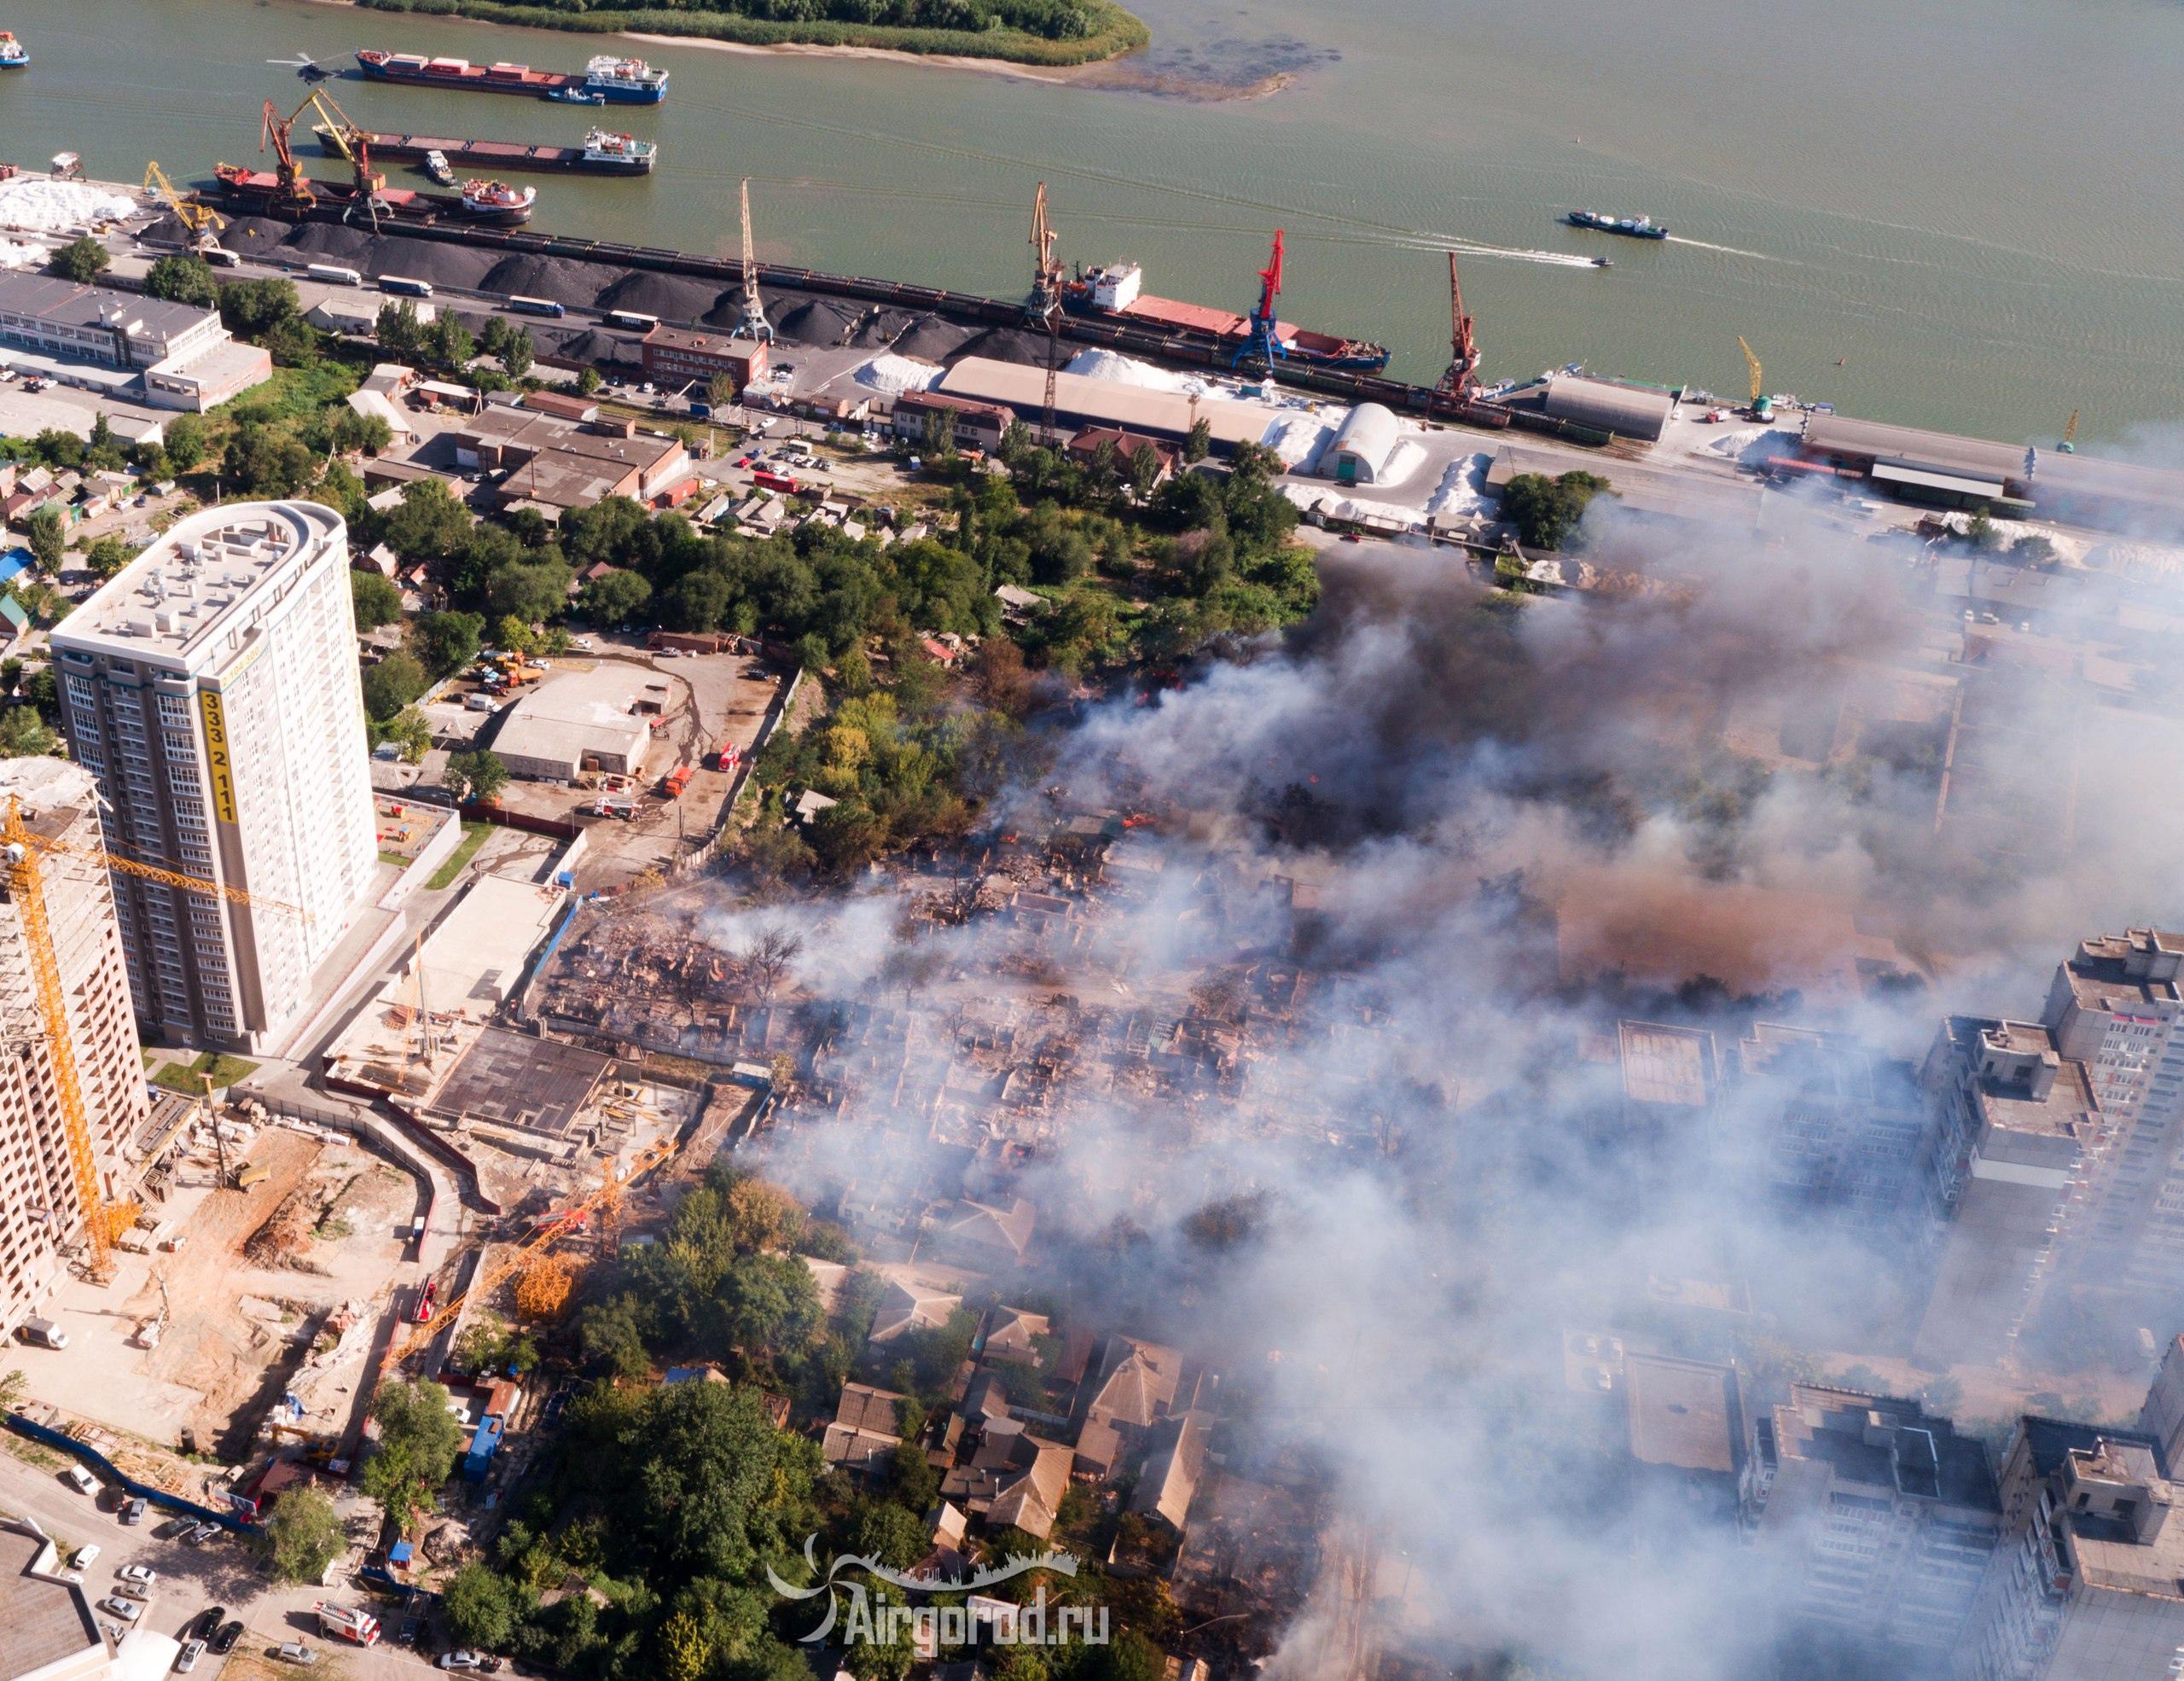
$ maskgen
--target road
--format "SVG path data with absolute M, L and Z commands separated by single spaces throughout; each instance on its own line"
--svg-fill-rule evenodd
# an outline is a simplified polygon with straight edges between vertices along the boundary
M 312 1607 L 323 1597 L 354 1597 L 322 1589 L 276 1584 L 265 1575 L 250 1544 L 228 1535 L 195 1549 L 155 1533 L 169 1521 L 154 1509 L 139 1527 L 121 1524 L 112 1494 L 87 1498 L 61 1480 L 56 1469 L 33 1466 L 10 1451 L 0 1453 L 0 1513 L 29 1519 L 66 1549 L 96 1543 L 101 1554 L 84 1575 L 83 1591 L 94 1602 L 111 1591 L 119 1568 L 137 1562 L 159 1573 L 141 1627 L 178 1639 L 183 1626 L 216 1603 L 244 1623 L 246 1632 L 230 1658 L 268 1651 L 286 1640 L 302 1640 L 315 1649 L 329 1645 L 317 1632 Z M 342 1648 L 313 1672 L 323 1681 L 378 1681 L 378 1678 L 420 1678 L 432 1666 L 416 1654 L 384 1643 L 369 1651 Z M 217 1678 L 228 1662 L 208 1655 L 194 1672 L 197 1678 Z M 365 1524 L 375 1523 L 375 1514 L 359 1513 Z

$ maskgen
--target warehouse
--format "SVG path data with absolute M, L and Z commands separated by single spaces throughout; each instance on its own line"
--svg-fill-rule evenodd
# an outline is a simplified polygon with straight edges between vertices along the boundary
M 1371 485 L 1382 482 L 1401 443 L 1401 428 L 1393 412 L 1379 404 L 1367 403 L 1354 408 L 1333 444 L 1333 477 L 1340 483 Z
M 641 668 L 607 662 L 590 671 L 561 674 L 519 700 L 502 719 L 491 748 L 514 777 L 539 781 L 575 782 L 585 771 L 635 774 L 650 739 L 649 718 L 642 711 L 648 675 Z
M 1543 399 L 1544 412 L 1554 418 L 1619 436 L 1655 441 L 1660 438 L 1673 408 L 1673 400 L 1666 392 L 1571 375 L 1558 375 L 1548 381 Z
M 1054 375 L 1055 421 L 1072 433 L 1086 426 L 1113 427 L 1170 442 L 1183 442 L 1197 420 L 1207 422 L 1214 454 L 1231 454 L 1240 443 L 1262 443 L 1280 423 L 1294 419 L 1297 410 L 1217 397 L 1197 398 L 1124 381 L 1060 372 Z M 1036 422 L 1043 416 L 1048 375 L 1043 368 L 967 357 L 950 369 L 935 389 L 944 394 L 1003 407 Z

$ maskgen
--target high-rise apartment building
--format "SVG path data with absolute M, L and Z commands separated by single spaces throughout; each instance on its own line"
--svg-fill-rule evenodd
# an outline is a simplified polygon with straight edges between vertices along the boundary
M 375 825 L 353 623 L 346 525 L 332 509 L 300 501 L 208 509 L 177 526 L 68 617 L 52 638 L 73 751 L 98 780 L 109 807 L 108 840 L 123 855 L 248 893 L 256 905 L 118 875 L 114 885 L 135 1005 L 147 1024 L 192 1040 L 264 1048 L 299 1018 L 316 968 L 339 941 L 376 867 Z
M 2000 1476 L 2004 1529 L 1960 1646 L 1957 1672 L 1962 1681 L 2171 1681 L 2184 1652 L 2184 1518 L 2153 1440 L 2142 1434 L 2027 1416 L 2020 1421 Z
M 1757 1539 L 1802 1620 L 1835 1648 L 1861 1651 L 1875 1673 L 1908 1674 L 1943 1670 L 1971 1611 L 2001 1527 L 1996 1487 L 1985 1447 L 1914 1402 L 1798 1382 L 1786 1404 L 1776 1406 L 1760 1444 L 1769 1466 Z
M 1944 1021 L 1920 1077 L 1934 1113 L 1921 1171 L 1927 1209 L 1941 1244 L 1933 1289 L 1916 1341 L 1917 1358 L 1933 1365 L 1985 1362 L 2007 1352 L 2052 1277 L 2069 1194 L 2083 1175 L 2087 1152 L 2099 1137 L 2100 1116 L 2085 1064 L 2062 1054 L 2053 1032 L 2039 1024 L 1953 1016 Z
M 1931 1114 L 1911 1065 L 1883 1056 L 1856 1035 L 1761 1022 L 1738 1044 L 1736 1108 L 1743 1144 L 1755 1155 L 1751 1171 L 1770 1201 L 1785 1211 L 1879 1238 L 1896 1236 L 1919 1208 L 1918 1171 Z
M 2063 1054 L 2086 1064 L 2103 1120 L 2102 1137 L 2090 1158 L 2071 1230 L 2081 1282 L 2120 1287 L 2162 1301 L 2184 1294 L 2184 1033 L 2177 1030 L 2184 1014 L 2184 936 L 2142 928 L 2088 939 L 2059 968 L 2043 1015 Z
M 103 840 L 93 779 L 78 766 L 45 757 L 0 760 L 0 800 L 18 801 L 26 826 L 41 846 L 40 870 L 48 922 L 102 1195 L 118 1196 L 113 1178 L 124 1145 L 145 1121 L 149 1108 L 109 871 L 96 859 Z M 81 1236 L 84 1214 L 69 1154 L 49 1040 L 38 998 L 20 906 L 0 882 L 0 1335 L 4 1335 L 41 1306 L 59 1276 L 61 1252 Z
M 2139 1431 L 2158 1443 L 2163 1465 L 2173 1474 L 2184 1470 L 2184 1333 L 2170 1336 L 2158 1372 L 2143 1405 L 2138 1423 Z

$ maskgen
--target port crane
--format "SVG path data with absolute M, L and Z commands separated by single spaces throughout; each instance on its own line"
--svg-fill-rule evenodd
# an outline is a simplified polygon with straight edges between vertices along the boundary
M 1034 274 L 1031 303 L 1031 314 L 1046 332 L 1047 347 L 1041 444 L 1050 448 L 1054 442 L 1059 364 L 1059 331 L 1062 310 L 1061 266 L 1054 253 L 1059 234 L 1049 220 L 1046 183 L 1040 182 L 1035 195 L 1030 243 L 1034 253 Z
M 2074 407 L 2057 447 L 2059 453 L 2075 454 L 2074 439 L 2080 422 L 2081 410 Z
M 741 231 L 741 273 L 744 292 L 741 316 L 730 334 L 730 338 L 748 338 L 759 342 L 771 342 L 775 334 L 766 317 L 759 291 L 759 276 L 750 207 L 749 177 L 742 177 L 740 190 Z
M 1478 354 L 1472 317 L 1464 311 L 1455 252 L 1447 253 L 1451 308 L 1451 361 L 1437 386 L 1437 390 L 1459 399 L 1467 397 L 1476 384 Z
M 1270 260 L 1268 266 L 1258 272 L 1261 283 L 1260 299 L 1251 317 L 1251 334 L 1232 365 L 1240 365 L 1255 359 L 1262 361 L 1269 376 L 1275 361 L 1287 354 L 1279 333 L 1275 304 L 1281 290 L 1284 261 L 1284 231 L 1278 229 L 1274 232 Z
M 170 206 L 189 235 L 193 249 L 201 250 L 218 244 L 218 235 L 227 225 L 226 219 L 211 206 L 183 198 L 155 159 L 148 161 L 141 191 L 148 193 L 156 192 Z
M 314 85 L 283 128 L 283 133 L 308 110 L 315 110 L 322 119 L 313 131 L 329 139 L 352 172 L 355 196 L 351 209 L 360 205 L 366 209 L 376 233 L 386 179 L 384 172 L 372 169 L 368 134 L 354 123 L 325 90 Z
M 1754 418 L 1765 419 L 1771 417 L 1771 406 L 1763 396 L 1763 364 L 1744 336 L 1739 335 L 1738 343 L 1748 368 L 1751 411 Z
M 136 1219 L 134 1203 L 109 1204 L 101 1185 L 82 1081 L 67 1015 L 66 993 L 45 899 L 43 858 L 48 853 L 78 857 L 128 875 L 189 892 L 216 896 L 258 909 L 280 910 L 310 919 L 299 907 L 254 896 L 239 888 L 124 858 L 100 848 L 84 847 L 30 831 L 19 800 L 11 798 L 0 826 L 0 878 L 20 921 L 37 1004 L 41 1037 L 46 1047 L 73 1178 L 83 1209 L 92 1275 L 102 1282 L 112 1274 L 112 1243 Z
M 276 190 L 270 206 L 276 211 L 306 212 L 317 206 L 317 195 L 313 184 L 298 169 L 289 140 L 293 119 L 284 119 L 274 102 L 269 98 L 264 102 L 261 116 L 261 154 L 270 149 L 276 158 Z

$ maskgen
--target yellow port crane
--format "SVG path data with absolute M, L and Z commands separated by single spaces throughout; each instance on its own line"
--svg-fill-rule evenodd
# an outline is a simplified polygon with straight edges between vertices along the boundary
M 352 171 L 356 202 L 365 207 L 375 230 L 387 177 L 372 166 L 367 132 L 360 128 L 322 89 L 314 86 L 288 119 L 290 126 L 308 110 L 315 110 L 322 119 L 312 131 L 330 143 Z
M 217 242 L 218 234 L 227 226 L 226 219 L 211 206 L 183 198 L 156 160 L 148 160 L 141 191 L 147 193 L 156 192 L 165 200 L 191 236 L 192 246 L 200 248 Z
M 1763 395 L 1763 367 L 1760 359 L 1743 336 L 1740 335 L 1737 341 L 1747 365 L 1749 375 L 1750 406 L 1754 417 L 1767 418 L 1772 408 Z
M 111 1272 L 111 1244 L 136 1218 L 136 1204 L 108 1205 L 100 1184 L 89 1118 L 66 1011 L 66 994 L 44 897 L 42 855 L 48 852 L 80 857 L 113 870 L 190 892 L 216 895 L 253 907 L 281 910 L 310 919 L 299 908 L 253 896 L 240 889 L 125 859 L 99 848 L 83 847 L 32 833 L 23 818 L 20 801 L 10 797 L 0 833 L 0 864 L 4 864 L 6 892 L 17 908 L 63 1126 L 72 1174 L 83 1209 L 94 1275 L 102 1279 Z
M 433 1308 L 429 1319 L 420 1322 L 413 1317 L 398 1324 L 390 1338 L 380 1370 L 382 1378 L 439 1325 L 454 1323 L 462 1307 L 472 1299 L 486 1300 L 508 1279 L 533 1265 L 562 1238 L 575 1234 L 592 1211 L 604 1209 L 619 1223 L 621 1196 L 629 1186 L 673 1157 L 681 1147 L 680 1139 L 671 1135 L 641 1149 L 625 1171 L 616 1174 L 610 1163 L 598 1188 L 558 1207 L 536 1224 L 531 1232 L 492 1265 L 481 1267 L 463 1291 Z

